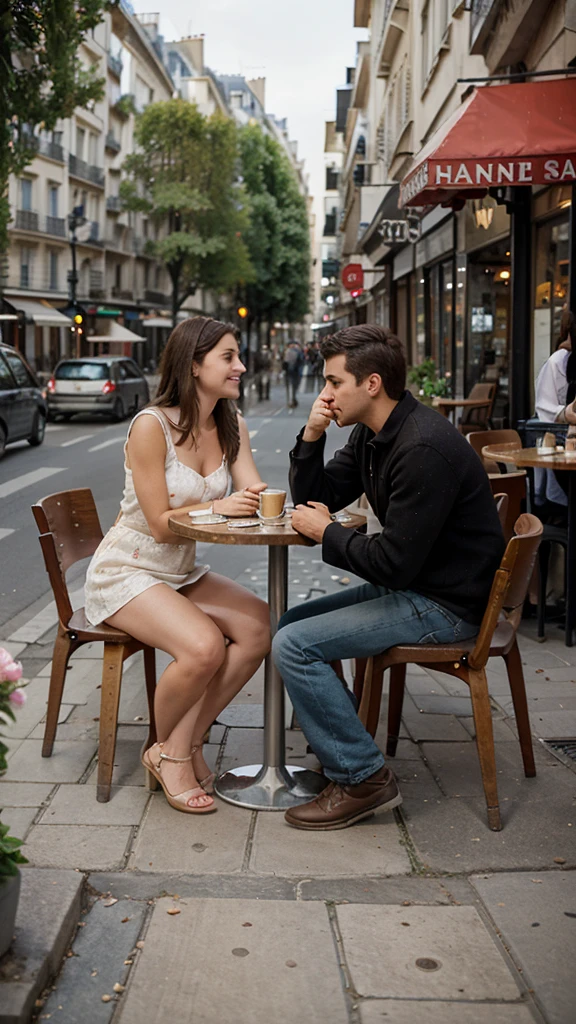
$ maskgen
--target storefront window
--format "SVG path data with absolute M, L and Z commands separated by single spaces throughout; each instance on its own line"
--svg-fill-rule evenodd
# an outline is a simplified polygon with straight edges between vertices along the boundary
M 507 418 L 508 406 L 508 380 L 510 325 L 510 242 L 506 239 L 470 254 L 468 269 L 468 292 L 466 382 L 466 394 L 478 382 L 498 382 L 498 387 L 493 420 L 502 422 Z
M 567 299 L 569 263 L 569 230 L 568 215 L 565 214 L 560 218 L 538 224 L 536 235 L 536 266 L 534 316 L 534 376 L 555 348 L 559 337 L 562 312 Z
M 428 307 L 428 354 L 436 364 L 439 376 L 451 376 L 452 371 L 453 297 L 454 285 L 452 259 L 439 263 L 427 268 L 425 278 L 427 287 Z
M 414 361 L 416 365 L 420 364 L 426 357 L 426 340 L 425 317 L 425 279 L 422 272 L 419 268 L 415 274 L 416 281 L 415 290 L 415 357 Z

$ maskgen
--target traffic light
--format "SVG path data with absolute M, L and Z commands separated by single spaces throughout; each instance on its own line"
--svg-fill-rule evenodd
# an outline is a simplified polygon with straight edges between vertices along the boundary
M 83 322 L 83 316 L 80 314 L 78 314 L 74 316 L 74 321 L 77 325 L 81 325 Z
M 237 310 L 237 314 L 241 319 L 245 319 L 248 315 L 248 309 L 244 306 L 240 306 Z

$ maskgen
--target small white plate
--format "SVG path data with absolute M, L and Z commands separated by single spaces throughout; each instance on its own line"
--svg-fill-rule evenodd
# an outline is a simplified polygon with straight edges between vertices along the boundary
M 209 513 L 203 516 L 197 515 L 193 515 L 192 513 L 188 513 L 191 518 L 193 523 L 200 525 L 213 524 L 220 524 L 228 521 L 228 517 L 220 514 L 213 513 Z

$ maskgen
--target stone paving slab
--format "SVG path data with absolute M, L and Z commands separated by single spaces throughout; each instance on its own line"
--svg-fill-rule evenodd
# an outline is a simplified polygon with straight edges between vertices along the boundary
M 165 1024 L 170 1021 L 186 1024 L 269 1024 L 282 1021 L 306 1024 L 348 1024 L 348 1014 L 338 966 L 337 955 L 326 908 L 317 903 L 235 900 L 192 900 L 188 902 L 163 899 L 155 907 L 145 941 L 120 1013 L 120 1024 Z M 166 912 L 175 906 L 181 913 L 172 917 Z
M 0 807 L 4 808 L 11 807 L 39 807 L 48 797 L 55 787 L 49 783 L 7 782 L 4 777 L 0 782 Z
M 50 804 L 42 814 L 40 821 L 41 825 L 101 825 L 116 826 L 139 825 L 150 795 L 146 789 L 133 787 L 112 787 L 109 801 L 105 803 L 99 802 L 95 799 L 94 788 L 85 786 L 61 785 Z
M 421 714 L 412 704 L 412 709 L 406 701 L 401 719 L 410 737 L 416 741 L 440 741 L 444 742 L 457 741 L 461 742 L 470 740 L 469 734 L 454 715 L 440 714 Z
M 15 942 L 0 964 L 0 1024 L 27 1024 L 36 999 L 49 979 L 57 973 L 63 955 L 80 917 L 82 876 L 75 871 L 40 869 L 25 866 L 22 870 L 22 882 L 16 923 Z
M 42 1009 L 42 1019 L 49 1019 L 49 1015 L 60 1024 L 78 1024 L 81 1020 L 91 1024 L 107 1024 L 115 1009 L 118 997 L 114 993 L 114 984 L 125 984 L 129 974 L 129 965 L 123 964 L 130 956 L 139 937 L 148 905 L 124 900 L 107 908 L 102 901 L 97 900 L 88 914 L 84 917 L 71 948 L 74 955 L 66 960 L 55 991 L 50 994 Z M 102 995 L 112 996 L 111 1002 L 102 1002 Z
M 474 907 L 394 907 L 393 906 L 351 905 L 337 907 L 337 916 L 347 962 L 355 989 L 360 995 L 391 999 L 436 999 L 470 1001 L 498 1000 L 517 1001 L 520 995 L 519 987 L 502 955 Z M 415 962 L 421 958 L 434 960 L 439 966 L 433 970 L 421 970 Z
M 47 825 L 39 824 L 32 829 L 28 837 L 23 851 L 31 864 L 38 866 L 49 866 L 78 869 L 82 871 L 95 870 L 116 870 L 124 867 L 126 853 L 132 837 L 132 827 L 121 826 Z
M 497 874 L 486 877 L 473 877 L 471 881 L 492 916 L 515 960 L 522 966 L 526 983 L 536 991 L 538 1000 L 549 1024 L 573 1024 L 576 1004 L 576 876 L 573 872 L 555 871 L 537 874 L 531 871 L 527 873 Z
M 409 794 L 404 793 L 402 812 L 407 820 L 409 831 L 423 863 L 432 870 L 444 873 L 462 873 L 489 870 L 545 869 L 553 866 L 555 857 L 563 856 L 568 864 L 576 866 L 576 812 L 556 799 L 554 803 L 543 801 L 535 805 L 511 800 L 501 804 L 503 828 L 500 832 L 490 832 L 486 819 L 486 807 L 483 799 L 462 798 L 444 799 L 441 805 L 411 801 Z
M 529 804 L 551 799 L 554 792 L 562 791 L 569 807 L 573 796 L 576 796 L 576 776 L 567 770 L 555 757 L 550 765 L 538 765 L 536 777 L 527 778 L 524 774 L 520 748 L 518 742 L 497 744 L 496 749 L 496 759 L 498 790 L 500 802 L 512 799 L 518 799 Z M 423 743 L 422 751 L 434 776 L 438 778 L 442 789 L 448 797 L 466 796 L 479 797 L 484 793 L 476 745 L 455 743 L 450 744 L 434 743 Z
M 9 762 L 8 770 L 4 778 L 8 781 L 45 782 L 53 783 L 78 782 L 86 770 L 96 751 L 97 744 L 92 741 L 56 741 L 51 758 L 42 758 L 41 753 L 41 741 L 28 739 L 22 742 Z
M 296 900 L 299 894 L 299 880 L 251 875 L 244 872 L 233 875 L 226 874 L 200 875 L 126 871 L 128 872 L 91 873 L 89 877 L 90 886 L 99 893 L 109 893 L 118 899 L 129 898 L 141 900 L 152 900 L 168 895 L 182 897 L 228 899 L 232 898 L 277 900 Z
M 48 695 L 48 680 L 37 678 L 30 680 L 26 690 L 27 699 L 25 705 L 18 709 L 16 721 L 3 727 L 3 731 L 8 739 L 10 745 L 13 738 L 26 738 L 43 718 L 45 714 Z
M 254 836 L 250 869 L 260 874 L 277 874 L 281 876 L 330 877 L 357 875 L 402 875 L 410 873 L 410 861 L 401 842 L 401 835 L 392 815 L 388 811 L 361 822 L 349 829 L 316 833 L 291 828 L 285 822 L 281 813 L 259 813 Z
M 370 1000 L 361 1002 L 362 1024 L 414 1024 L 416 1019 L 425 1024 L 535 1024 L 535 1018 L 529 1006 L 521 1004 L 468 1004 L 460 1002 L 435 1002 L 423 1000 L 413 1001 Z
M 456 897 L 459 902 L 472 903 L 475 897 L 474 890 L 466 884 L 468 891 L 464 891 L 459 879 L 455 885 L 453 879 L 441 880 L 419 877 L 398 876 L 393 878 L 365 878 L 351 877 L 340 879 L 305 879 L 298 884 L 298 896 L 305 900 L 319 899 L 334 902 L 369 904 L 390 904 L 398 906 L 406 902 L 410 904 L 452 905 Z
M 38 812 L 38 808 L 25 807 L 27 808 L 12 808 L 2 809 L 1 819 L 3 823 L 9 825 L 10 829 L 10 834 L 22 840 L 25 838 Z
M 252 812 L 219 801 L 216 813 L 197 815 L 178 812 L 171 808 L 161 792 L 153 795 L 138 835 L 129 863 L 130 868 L 138 871 L 198 874 L 214 874 L 239 872 L 243 866 L 245 849 L 252 824 Z

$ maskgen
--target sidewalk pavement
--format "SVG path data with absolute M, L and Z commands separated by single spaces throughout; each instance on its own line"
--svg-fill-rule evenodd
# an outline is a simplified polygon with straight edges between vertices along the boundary
M 1 816 L 26 842 L 23 892 L 13 953 L 0 962 L 0 1024 L 36 1019 L 62 1022 L 176 1024 L 411 1024 L 416 1019 L 424 1024 L 573 1024 L 576 1001 L 576 762 L 548 741 L 576 736 L 576 648 L 564 648 L 561 631 L 550 626 L 547 644 L 537 644 L 530 620 L 522 626 L 521 646 L 539 774 L 532 780 L 524 777 L 504 662 L 489 664 L 503 831 L 488 831 L 467 687 L 457 679 L 410 666 L 399 752 L 391 763 L 400 780 L 405 803 L 392 814 L 380 814 L 349 829 L 315 835 L 289 828 L 279 813 L 246 811 L 218 800 L 218 812 L 202 819 L 172 811 L 161 793 L 148 793 L 138 755 L 147 730 L 141 654 L 125 663 L 112 800 L 97 804 L 95 790 L 101 654 L 97 644 L 84 646 L 71 661 L 53 757 L 40 757 L 54 627 L 47 628 L 35 642 L 15 641 L 8 632 L 0 642 L 23 661 L 30 697 L 10 735 L 9 771 L 0 785 Z M 211 730 L 207 761 L 218 771 L 262 759 L 262 673 L 261 669 Z M 321 562 L 317 547 L 291 554 L 290 604 L 356 582 Z M 266 555 L 239 548 L 224 570 L 264 597 L 266 584 Z M 289 763 L 318 767 L 298 729 L 286 730 Z M 384 746 L 386 700 L 377 738 Z M 168 661 L 158 653 L 159 670 Z

